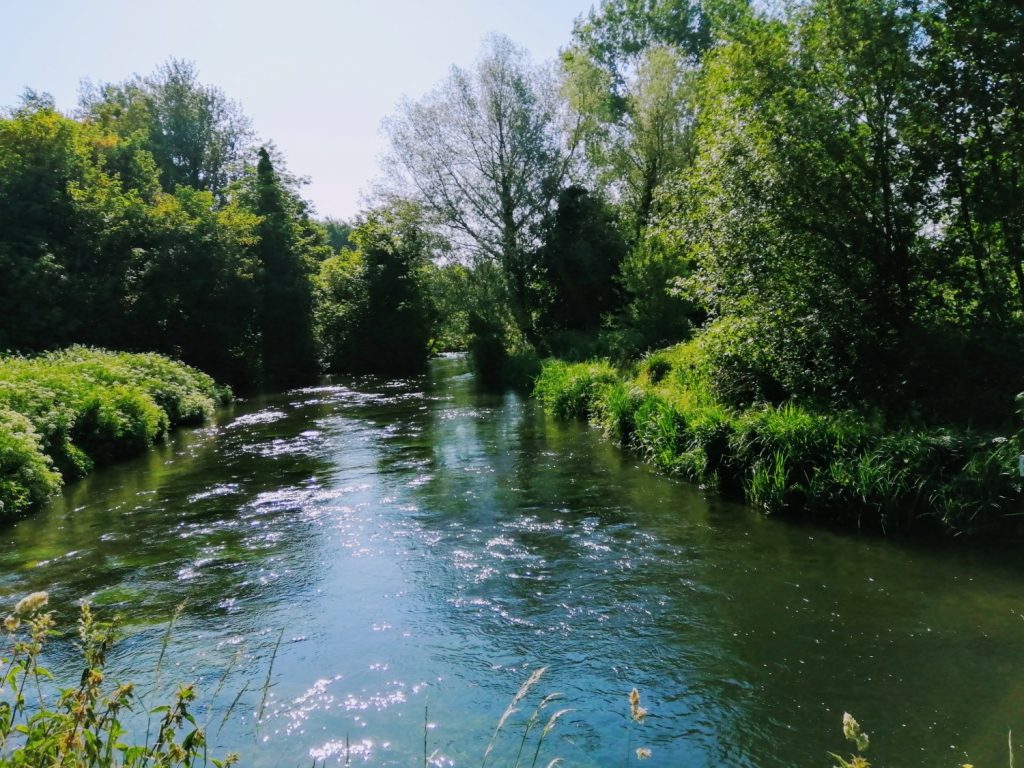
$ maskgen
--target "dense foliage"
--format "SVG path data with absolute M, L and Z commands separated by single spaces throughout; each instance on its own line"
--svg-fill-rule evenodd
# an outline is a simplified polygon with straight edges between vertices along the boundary
M 884 431 L 956 428 L 1006 434 L 1015 426 L 1014 395 L 1024 387 L 1024 10 L 1008 0 L 823 0 L 773 5 L 736 0 L 603 0 L 578 20 L 556 65 L 538 65 L 505 37 L 490 36 L 473 67 L 457 68 L 428 95 L 404 101 L 385 125 L 392 147 L 373 208 L 352 221 L 316 222 L 274 147 L 258 148 L 248 118 L 222 92 L 200 83 L 193 66 L 173 60 L 150 77 L 86 88 L 77 119 L 59 114 L 46 97 L 30 93 L 0 124 L 0 348 L 27 353 L 77 343 L 166 352 L 245 387 L 291 385 L 324 370 L 410 374 L 421 369 L 430 350 L 468 349 L 486 386 L 528 380 L 542 355 L 627 361 L 684 341 L 717 404 L 729 409 L 801 407 L 818 414 L 849 412 Z
M 886 532 L 931 532 L 945 535 L 1019 533 L 1018 509 L 1024 496 L 1021 479 L 1014 473 L 1017 455 L 1024 447 L 1024 431 L 995 436 L 945 428 L 887 430 L 855 413 L 822 412 L 790 402 L 779 407 L 763 403 L 742 410 L 728 407 L 713 395 L 713 371 L 708 369 L 695 341 L 646 357 L 633 377 L 623 377 L 608 363 L 545 363 L 536 385 L 536 394 L 550 412 L 563 418 L 590 418 L 622 446 L 634 450 L 665 471 L 743 497 L 766 512 L 842 522 Z
M 212 413 L 215 405 L 231 396 L 204 373 L 156 354 L 115 353 L 80 346 L 32 358 L 0 357 L 0 519 L 16 516 L 58 490 L 64 480 L 80 477 L 97 465 L 142 451 L 176 425 L 200 423 Z
M 1014 3 L 889 0 L 817 0 L 768 8 L 741 0 L 604 0 L 578 22 L 561 59 L 561 108 L 544 99 L 547 77 L 502 40 L 490 40 L 475 71 L 458 71 L 424 101 L 407 103 L 390 126 L 394 152 L 392 181 L 421 203 L 435 227 L 471 241 L 468 252 L 491 257 L 466 260 L 487 311 L 470 317 L 470 345 L 482 370 L 524 347 L 565 356 L 600 353 L 622 360 L 698 335 L 700 350 L 717 369 L 716 395 L 725 405 L 780 404 L 794 398 L 823 409 L 856 409 L 896 425 L 956 422 L 1001 427 L 1013 421 L 1012 399 L 1024 380 L 1024 291 L 1021 114 L 1024 15 Z M 518 118 L 505 130 L 511 111 L 501 106 L 512 97 Z
M 315 277 L 322 262 L 349 243 L 350 226 L 337 220 L 318 225 L 298 191 L 301 181 L 290 175 L 272 145 L 258 146 L 248 118 L 218 90 L 200 83 L 193 65 L 173 60 L 150 76 L 116 84 L 86 85 L 77 118 L 59 113 L 49 98 L 28 92 L 21 105 L 0 118 L 0 350 L 29 354 L 77 343 L 133 350 L 152 350 L 175 356 L 245 390 L 293 385 L 310 379 L 318 373 L 317 359 L 337 354 L 319 351 L 313 314 L 345 313 L 340 308 L 314 307 Z M 425 347 L 415 362 L 401 361 L 403 369 L 423 365 Z M 430 334 L 430 324 L 419 318 L 413 324 Z
M 430 238 L 420 225 L 417 212 L 407 206 L 395 206 L 370 212 L 351 229 L 348 238 L 354 248 L 346 249 L 323 262 L 316 280 L 317 300 L 316 319 L 325 368 L 330 371 L 356 371 L 391 374 L 410 374 L 422 372 L 427 360 L 431 338 L 431 308 L 427 288 Z

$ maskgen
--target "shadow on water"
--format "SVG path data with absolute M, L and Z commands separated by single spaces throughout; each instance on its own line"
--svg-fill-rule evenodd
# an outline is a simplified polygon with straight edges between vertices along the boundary
M 356 760 L 379 766 L 422 763 L 424 706 L 429 706 L 428 742 L 438 765 L 475 764 L 512 693 L 536 666 L 551 665 L 539 692 L 559 691 L 570 708 L 544 753 L 576 766 L 622 765 L 635 746 L 652 747 L 651 766 L 776 766 L 828 764 L 827 752 L 844 749 L 839 727 L 843 710 L 853 711 L 870 733 L 880 763 L 949 765 L 1005 763 L 1006 728 L 1024 733 L 1018 694 L 1024 675 L 1024 607 L 1019 564 L 993 561 L 986 553 L 923 549 L 767 519 L 740 505 L 707 498 L 698 489 L 654 474 L 583 425 L 556 423 L 521 397 L 480 394 L 460 359 L 441 358 L 426 377 L 411 380 L 349 379 L 237 405 L 206 428 L 178 433 L 167 445 L 73 485 L 52 507 L 2 533 L 0 587 L 11 596 L 48 588 L 66 616 L 81 597 L 125 614 L 129 635 L 114 664 L 157 689 L 176 679 L 197 679 L 213 695 L 208 715 L 218 749 L 237 748 L 250 766 L 307 765 L 312 756 L 343 764 L 346 735 Z M 167 616 L 185 599 L 160 683 L 152 679 Z M 626 694 L 636 685 L 651 713 L 643 727 L 630 724 Z M 58 644 L 58 665 L 73 675 L 68 646 Z M 279 636 L 282 640 L 270 675 L 267 666 Z

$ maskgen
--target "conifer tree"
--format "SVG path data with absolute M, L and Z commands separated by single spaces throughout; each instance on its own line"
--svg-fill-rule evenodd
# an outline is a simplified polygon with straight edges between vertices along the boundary
M 255 212 L 262 218 L 258 228 L 259 240 L 256 250 L 260 263 L 262 298 L 259 315 L 265 382 L 272 386 L 285 386 L 309 380 L 317 370 L 312 327 L 312 296 L 310 279 L 288 206 L 288 200 L 265 148 L 260 148 L 256 173 Z

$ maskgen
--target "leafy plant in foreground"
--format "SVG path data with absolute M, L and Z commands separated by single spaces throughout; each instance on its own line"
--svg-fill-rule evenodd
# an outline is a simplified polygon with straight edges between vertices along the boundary
M 169 703 L 149 710 L 157 722 L 153 735 L 141 744 L 131 744 L 122 718 L 124 711 L 132 711 L 137 699 L 133 683 L 106 686 L 105 673 L 106 658 L 117 637 L 117 622 L 97 621 L 87 602 L 82 605 L 77 629 L 84 667 L 78 685 L 54 691 L 51 674 L 40 662 L 47 639 L 57 635 L 53 614 L 44 610 L 49 602 L 46 592 L 36 592 L 20 600 L 2 624 L 7 634 L 0 649 L 0 666 L 4 671 L 0 683 L 0 766 L 20 767 L 57 766 L 112 768 L 171 768 L 211 764 L 219 768 L 235 764 L 239 758 L 232 753 L 222 760 L 208 758 L 205 731 L 198 725 L 190 709 L 196 693 L 193 685 L 181 685 Z

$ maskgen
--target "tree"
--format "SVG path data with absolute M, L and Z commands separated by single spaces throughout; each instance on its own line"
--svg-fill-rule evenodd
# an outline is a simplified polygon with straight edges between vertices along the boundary
M 929 173 L 915 158 L 923 117 L 919 108 L 921 79 L 914 51 L 918 30 L 915 15 L 899 0 L 814 0 L 781 19 L 750 13 L 729 31 L 726 42 L 706 57 L 695 162 L 671 195 L 674 206 L 663 218 L 664 235 L 678 243 L 699 267 L 687 284 L 716 317 L 744 318 L 744 333 L 785 393 L 840 399 L 880 399 L 904 371 L 918 315 L 942 282 L 927 235 Z
M 922 15 L 925 31 L 922 57 L 928 74 L 923 94 L 934 121 L 926 143 L 928 158 L 938 162 L 936 177 L 941 180 L 940 213 L 943 230 L 952 253 L 964 253 L 972 279 L 963 282 L 959 298 L 975 306 L 982 322 L 1006 323 L 1010 307 L 1024 308 L 1024 90 L 1024 8 L 1013 0 L 929 0 Z
M 633 237 L 637 240 L 650 220 L 658 187 L 691 161 L 695 103 L 694 83 L 698 72 L 676 48 L 657 44 L 638 53 L 634 70 L 622 76 L 624 81 L 618 94 L 609 87 L 609 79 L 592 60 L 580 55 L 579 49 L 567 51 L 563 55 L 567 94 L 572 107 L 581 117 L 586 130 L 582 132 L 591 162 L 597 170 L 598 180 L 620 200 L 628 213 Z
M 147 211 L 147 236 L 130 249 L 131 261 L 123 285 L 126 322 L 119 345 L 168 353 L 240 388 L 254 389 L 261 379 L 261 354 L 257 312 L 259 305 L 258 265 L 251 248 L 260 219 L 237 203 L 217 208 L 212 193 L 179 186 L 173 195 L 161 194 L 158 203 Z
M 351 238 L 356 250 L 345 251 L 326 260 L 321 266 L 317 282 L 317 314 L 323 358 L 330 370 L 404 375 L 422 372 L 426 364 L 433 325 L 425 283 L 425 270 L 431 247 L 431 237 L 420 224 L 416 206 L 404 203 L 368 212 L 351 231 Z
M 68 184 L 81 177 L 82 169 L 88 162 L 79 125 L 55 112 L 51 105 L 27 104 L 9 117 L 0 118 L 0 315 L 0 350 L 39 350 L 66 336 L 71 319 L 63 308 L 67 278 L 63 249 L 73 218 L 72 204 L 67 194 Z
M 155 159 L 164 191 L 170 192 L 180 185 L 221 194 L 231 183 L 242 177 L 246 158 L 251 156 L 255 137 L 250 121 L 237 103 L 228 99 L 221 90 L 201 83 L 196 64 L 172 58 L 148 77 L 138 77 L 120 84 L 85 85 L 79 109 L 87 122 L 94 122 L 149 151 Z
M 477 257 L 497 263 L 504 278 L 509 302 L 520 327 L 529 333 L 533 327 L 538 270 L 533 258 L 537 227 L 550 208 L 569 171 L 573 153 L 562 130 L 561 106 L 551 73 L 530 64 L 526 52 L 502 36 L 487 38 L 483 54 L 471 71 L 455 67 L 446 81 L 418 102 L 406 101 L 384 125 L 392 141 L 388 166 L 393 184 L 420 203 L 429 219 Z
M 582 331 L 598 329 L 604 314 L 613 310 L 619 305 L 615 279 L 626 252 L 626 245 L 618 229 L 614 215 L 604 201 L 592 195 L 583 187 L 571 186 L 560 193 L 556 210 L 549 216 L 544 229 L 544 240 L 539 255 L 552 296 L 548 313 L 548 323 L 555 329 Z
M 262 358 L 266 378 L 275 386 L 286 386 L 308 380 L 316 371 L 316 358 L 312 324 L 312 289 L 310 279 L 310 267 L 306 262 L 294 211 L 289 204 L 289 197 L 279 182 L 266 148 L 260 148 L 258 155 L 252 211 L 261 218 L 257 228 L 258 241 L 254 249 L 261 272 L 261 296 L 258 314 L 258 325 L 262 338 Z
M 326 232 L 327 242 L 337 253 L 352 246 L 350 239 L 353 227 L 350 223 L 339 219 L 331 218 L 327 218 L 319 222 Z
M 631 71 L 651 48 L 670 47 L 695 64 L 713 42 L 712 22 L 699 0 L 602 0 L 585 16 L 576 20 L 573 32 L 573 44 L 567 52 L 575 58 L 586 60 L 607 75 L 611 95 L 619 99 L 619 107 L 624 108 L 624 94 Z

